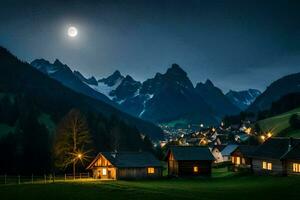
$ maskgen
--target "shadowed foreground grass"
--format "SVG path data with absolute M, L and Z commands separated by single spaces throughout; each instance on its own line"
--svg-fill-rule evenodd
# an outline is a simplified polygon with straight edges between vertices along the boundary
M 49 184 L 35 184 L 13 185 L 4 185 L 0 186 L 0 198 L 4 200 L 16 199 L 33 200 L 37 199 L 42 200 L 54 199 L 73 200 L 107 199 L 125 199 L 129 200 L 134 199 L 140 200 L 157 199 L 223 199 L 221 200 L 230 199 L 249 199 L 253 200 L 264 199 L 298 199 L 300 194 L 299 186 L 300 182 L 300 177 L 282 177 L 234 176 L 216 177 L 208 179 L 175 179 L 136 181 L 105 181 L 83 182 L 61 182 Z

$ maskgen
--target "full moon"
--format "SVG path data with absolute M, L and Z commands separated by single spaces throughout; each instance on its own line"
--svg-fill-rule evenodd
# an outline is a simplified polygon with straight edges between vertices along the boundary
M 72 26 L 68 28 L 68 36 L 72 37 L 76 37 L 78 33 L 78 31 L 76 27 Z

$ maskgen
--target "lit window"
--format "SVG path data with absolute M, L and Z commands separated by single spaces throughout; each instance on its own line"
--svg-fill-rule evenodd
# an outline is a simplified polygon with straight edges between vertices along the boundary
M 267 163 L 264 161 L 263 160 L 262 167 L 263 169 L 267 169 Z
M 272 163 L 267 162 L 263 161 L 262 164 L 262 168 L 268 170 L 272 170 Z
M 295 172 L 300 173 L 300 164 L 298 163 L 293 163 L 293 172 Z
M 268 170 L 272 170 L 272 163 L 267 163 L 267 168 Z
M 107 170 L 108 169 L 104 168 L 102 170 L 102 175 L 105 176 L 107 175 Z
M 233 164 L 234 162 L 234 157 L 232 155 L 231 160 Z
M 155 170 L 153 167 L 149 167 L 147 170 L 148 174 L 154 174 Z
M 236 164 L 238 164 L 239 166 L 240 162 L 240 157 L 236 157 Z
M 198 166 L 194 166 L 193 168 L 193 172 L 197 173 L 198 171 Z

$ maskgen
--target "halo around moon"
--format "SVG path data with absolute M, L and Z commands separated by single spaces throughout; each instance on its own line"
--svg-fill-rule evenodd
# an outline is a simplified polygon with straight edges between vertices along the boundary
M 76 37 L 78 33 L 78 31 L 76 27 L 72 26 L 71 25 L 68 29 L 68 36 L 72 37 Z

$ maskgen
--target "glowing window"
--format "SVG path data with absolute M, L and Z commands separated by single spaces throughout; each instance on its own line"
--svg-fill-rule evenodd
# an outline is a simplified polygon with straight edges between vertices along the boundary
M 267 169 L 267 163 L 264 161 L 263 160 L 262 167 L 263 169 Z
M 272 163 L 267 163 L 267 168 L 268 170 L 272 170 Z
M 240 162 L 240 157 L 236 157 L 236 164 L 238 164 L 239 166 Z
M 148 174 L 154 174 L 155 173 L 155 169 L 153 167 L 149 167 L 147 170 Z
M 262 166 L 262 168 L 268 170 L 272 170 L 272 163 L 267 162 L 263 161 Z
M 198 171 L 198 166 L 194 166 L 193 168 L 193 172 L 197 173 Z
M 102 170 L 102 175 L 106 176 L 107 174 L 107 170 L 108 169 L 104 168 Z
M 232 156 L 231 159 L 232 163 L 234 163 L 234 158 L 236 158 Z
M 295 172 L 300 173 L 300 164 L 298 163 L 293 163 L 293 172 Z

